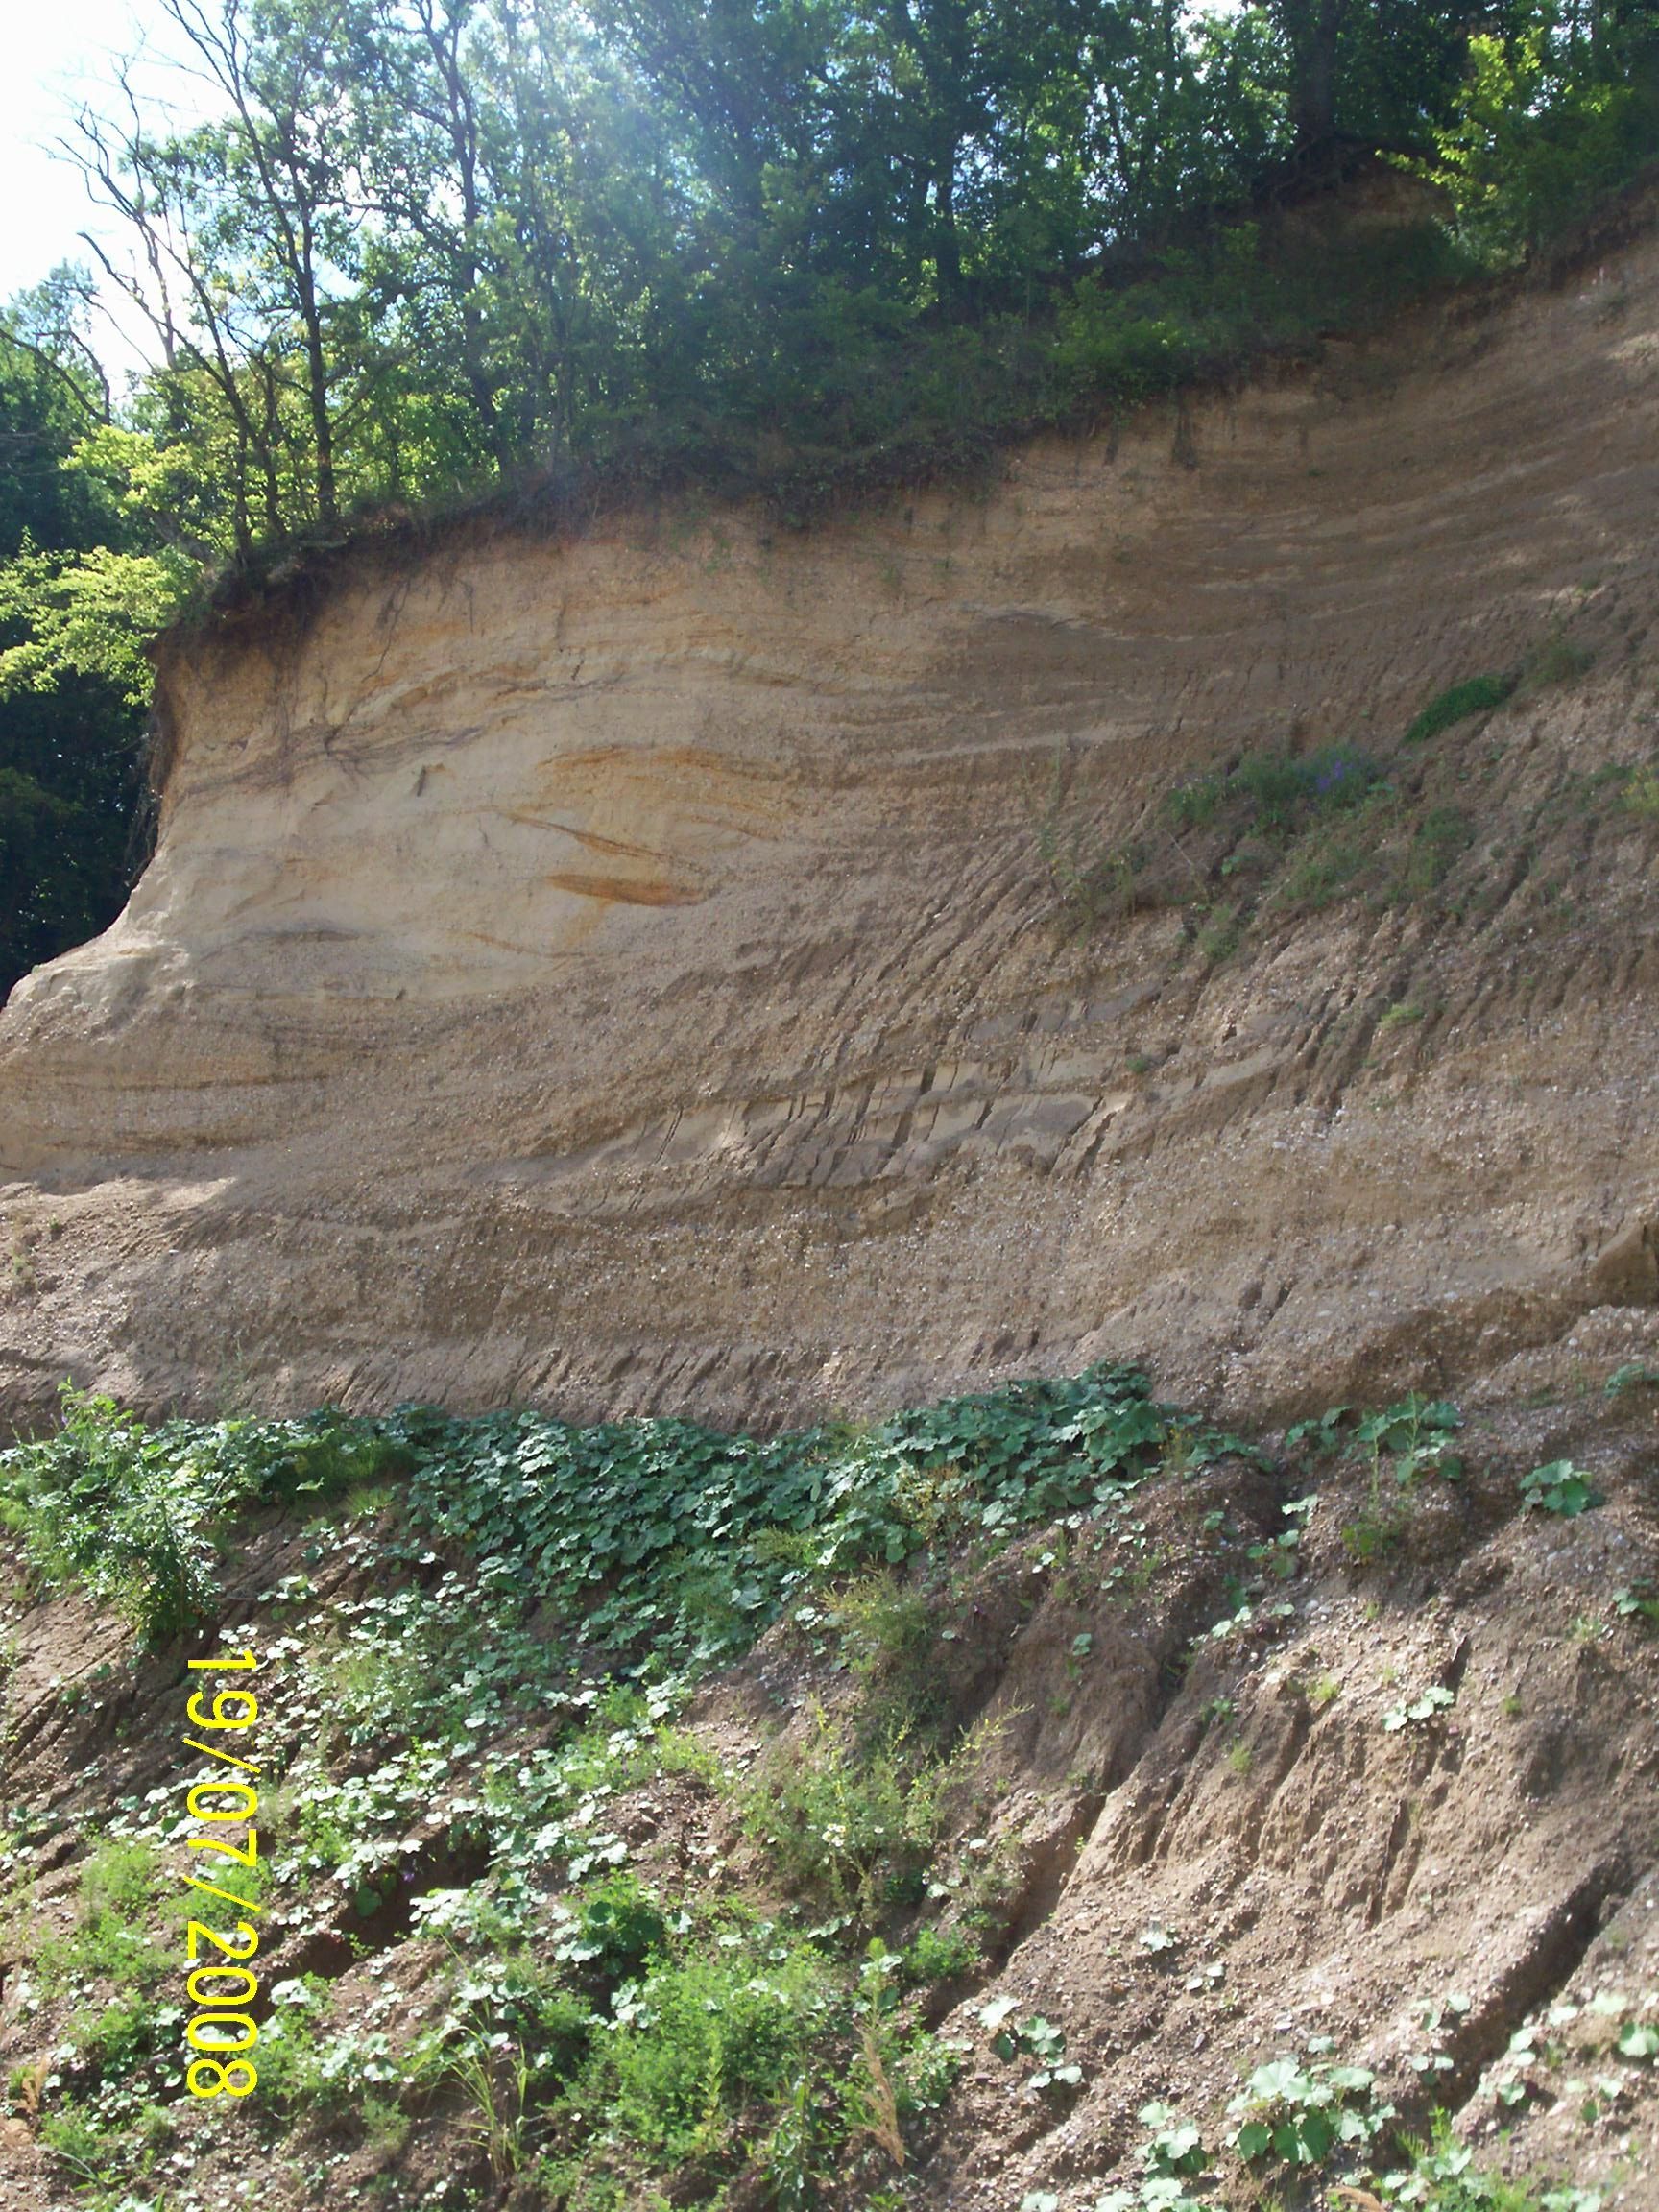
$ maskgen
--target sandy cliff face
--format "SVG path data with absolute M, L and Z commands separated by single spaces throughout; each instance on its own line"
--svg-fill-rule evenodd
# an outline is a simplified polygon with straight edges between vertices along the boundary
M 1496 1365 L 1520 1350 L 1652 1335 L 1659 1238 L 1659 833 L 1628 781 L 1659 739 L 1659 249 L 1638 242 L 1567 287 L 1474 322 L 1426 324 L 1285 386 L 1017 453 L 985 496 L 940 489 L 797 537 L 747 515 L 617 517 L 565 543 L 471 527 L 415 558 L 367 552 L 310 606 L 247 616 L 167 650 L 161 698 L 170 749 L 159 852 L 114 929 L 18 986 L 0 1024 L 0 1195 L 14 1264 L 0 1313 L 0 1406 L 25 1419 L 65 1371 L 152 1403 L 547 1399 L 575 1413 L 648 1407 L 750 1419 L 893 1401 L 1021 1368 L 1146 1354 L 1172 1385 L 1259 1405 Z M 1460 818 L 1456 864 L 1385 900 L 1267 882 L 1235 913 L 1232 872 L 1195 862 L 1156 804 L 1172 785 L 1250 754 L 1365 744 L 1406 795 Z M 1583 654 L 1424 749 L 1399 744 L 1414 709 L 1446 684 L 1524 661 L 1559 631 Z M 1161 896 L 1094 897 L 1092 926 L 1070 926 L 1054 882 L 1133 841 Z

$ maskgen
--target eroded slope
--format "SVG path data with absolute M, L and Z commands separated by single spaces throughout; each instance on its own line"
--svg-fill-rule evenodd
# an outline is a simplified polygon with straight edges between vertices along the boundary
M 278 2212 L 348 2202 L 572 2212 L 703 2205 L 1120 2212 L 1414 2204 L 1438 2212 L 1643 2212 L 1659 2202 L 1659 1363 L 1586 1360 L 1578 1388 L 1455 1406 L 1419 1400 L 1256 1441 L 1221 1435 L 1111 1373 L 757 1448 L 659 1423 L 576 1433 L 535 1416 L 134 1432 L 84 1407 L 62 1443 L 6 1468 L 14 1663 L 6 1685 L 8 1833 L 0 1863 L 0 2021 L 10 2102 L 0 2128 L 0 2204 L 23 2208 L 235 2202 L 246 2180 Z M 259 1707 L 235 1747 L 257 1764 L 258 1868 L 218 1870 L 258 1930 L 249 2096 L 186 2095 L 184 2020 L 239 1983 L 183 1990 L 184 1879 L 218 1816 L 223 1770 L 181 1743 L 186 1657 L 248 1651 Z M 61 1586 L 64 1484 L 112 1500 L 107 1541 L 78 1554 L 105 1602 Z M 234 1519 L 178 1525 L 188 1572 L 146 1505 L 241 1498 Z M 108 1604 L 118 1594 L 151 1627 L 145 1653 Z M 1411 2148 L 1438 2112 L 1452 2131 L 1429 2159 Z M 192 1896 L 187 1910 L 221 1927 L 240 1911 Z M 180 1638 L 166 1610 L 183 1592 L 199 1617 Z
M 1260 1406 L 1476 1370 L 1521 1345 L 1559 1341 L 1585 1310 L 1659 1299 L 1654 572 L 1659 252 L 1639 239 L 1559 290 L 1332 355 L 1320 373 L 1016 455 L 982 497 L 940 490 L 797 537 L 744 514 L 613 517 L 560 544 L 481 528 L 405 555 L 369 550 L 314 589 L 169 647 L 162 677 L 167 781 L 159 852 L 115 929 L 19 986 L 0 1026 L 0 1159 L 12 1265 L 0 1318 L 5 1407 L 32 1420 L 66 1369 L 148 1404 L 554 1400 L 574 1413 L 649 1407 L 762 1419 L 906 1400 L 1014 1368 L 1150 1353 L 1174 1383 Z M 1227 777 L 1336 750 L 1377 780 L 1362 809 L 1337 817 L 1319 791 L 1276 820 Z M 1505 702 L 1406 745 L 1417 710 L 1449 686 L 1527 672 Z M 1218 805 L 1171 812 L 1168 794 L 1210 777 Z

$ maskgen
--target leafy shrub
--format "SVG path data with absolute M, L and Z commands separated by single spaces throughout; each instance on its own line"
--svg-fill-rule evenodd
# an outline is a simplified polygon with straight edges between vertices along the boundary
M 1562 1460 L 1536 1467 L 1521 1479 L 1521 1492 L 1527 1507 L 1563 1518 L 1576 1517 L 1605 1502 L 1571 1460 Z
M 1346 892 L 1361 875 L 1374 856 L 1374 847 L 1361 833 L 1352 832 L 1319 838 L 1299 854 L 1276 889 L 1276 902 L 1287 908 L 1319 909 Z
M 1162 2176 L 1194 2176 L 1203 2173 L 1209 2161 L 1199 2128 L 1183 2120 L 1174 2108 L 1159 2101 L 1142 2107 L 1137 2115 L 1149 2134 L 1142 2155 L 1150 2175 Z
M 613 2125 L 623 2136 L 661 2158 L 676 2160 L 726 2148 L 734 2121 L 748 2104 L 781 2106 L 847 2019 L 847 2001 L 826 1958 L 809 1943 L 771 1937 L 740 1940 L 731 1949 L 688 1948 L 660 1961 L 617 2003 L 614 2031 L 606 2038 L 598 2062 Z
M 1491 712 L 1503 706 L 1516 691 L 1520 679 L 1519 672 L 1483 674 L 1451 686 L 1432 697 L 1407 727 L 1403 739 L 1407 745 L 1422 744 L 1475 714 Z
M 899 1581 L 891 1569 L 857 1578 L 838 1593 L 825 1622 L 839 1628 L 842 1652 L 860 1691 L 856 1730 L 863 1744 L 915 1734 L 930 1736 L 940 1733 L 950 1711 L 949 1677 L 940 1664 L 938 1595 Z
M 932 1764 L 911 1765 L 897 1743 L 862 1748 L 850 1743 L 847 1728 L 815 1705 L 809 1715 L 811 1733 L 803 1743 L 782 1744 L 752 1773 L 743 1792 L 743 1815 L 746 1831 L 768 1845 L 784 1880 L 797 1887 L 824 1891 L 838 1905 L 870 1919 L 884 1906 L 918 1895 L 921 1871 L 941 1829 L 939 1770 Z
M 1392 2115 L 1392 2107 L 1370 2108 L 1375 2076 L 1366 2068 L 1318 2063 L 1304 2067 L 1286 2057 L 1257 2068 L 1227 2109 L 1239 2123 L 1230 2142 L 1246 2164 L 1271 2156 L 1290 2166 L 1318 2166 L 1337 2145 L 1364 2146 Z
M 1408 1523 L 1403 1506 L 1388 1502 L 1392 1494 L 1384 1490 L 1384 1477 L 1390 1478 L 1393 1493 L 1411 1493 L 1427 1475 L 1456 1482 L 1463 1475 L 1463 1460 L 1451 1447 L 1462 1422 L 1455 1405 L 1412 1394 L 1385 1408 L 1355 1419 L 1349 1407 L 1334 1407 L 1318 1418 L 1296 1423 L 1286 1431 L 1286 1446 L 1288 1451 L 1309 1450 L 1364 1465 L 1370 1475 L 1365 1509 L 1342 1530 L 1343 1545 L 1357 1564 L 1370 1565 L 1399 1542 Z
M 1436 134 L 1437 157 L 1426 171 L 1451 196 L 1459 235 L 1491 263 L 1521 259 L 1580 218 L 1597 202 L 1650 163 L 1659 128 L 1659 89 L 1639 31 L 1625 53 L 1626 80 L 1604 49 L 1597 48 L 1597 66 L 1585 71 L 1562 67 L 1552 21 L 1541 17 L 1513 36 L 1480 34 L 1470 39 L 1468 80 L 1455 121 Z
M 1384 1731 L 1392 1733 L 1403 1731 L 1410 1725 L 1433 1720 L 1442 1712 L 1455 1704 L 1455 1694 L 1443 1684 L 1432 1684 L 1416 1698 L 1391 1709 L 1383 1718 Z
M 1226 790 L 1226 777 L 1211 773 L 1190 780 L 1174 787 L 1166 795 L 1165 807 L 1172 822 L 1181 829 L 1202 828 L 1214 818 Z

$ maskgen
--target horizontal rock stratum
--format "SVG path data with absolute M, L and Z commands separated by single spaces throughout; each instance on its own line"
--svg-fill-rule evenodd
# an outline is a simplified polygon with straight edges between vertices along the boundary
M 1639 237 L 1553 289 L 1428 317 L 1269 384 L 1012 452 L 983 492 L 937 486 L 796 534 L 748 510 L 621 512 L 560 539 L 471 519 L 420 548 L 367 541 L 314 587 L 164 641 L 158 709 L 165 769 L 158 851 L 114 928 L 18 985 L 0 1023 L 0 1199 L 13 1260 L 0 1310 L 0 1411 L 31 1421 L 65 1373 L 149 1405 L 540 1401 L 580 1415 L 645 1407 L 757 1421 L 878 1406 L 1102 1356 L 1147 1356 L 1172 1386 L 1262 1407 L 1350 1386 L 1446 1381 L 1585 1326 L 1643 1328 L 1658 1293 L 1638 1262 L 1659 1237 L 1659 830 L 1640 778 L 1659 752 L 1659 249 Z M 1363 753 L 1392 796 L 1370 811 L 1204 844 L 1164 802 L 1184 781 L 1336 744 Z M 1428 698 L 1485 672 L 1524 672 L 1510 701 L 1413 746 L 1403 733 Z

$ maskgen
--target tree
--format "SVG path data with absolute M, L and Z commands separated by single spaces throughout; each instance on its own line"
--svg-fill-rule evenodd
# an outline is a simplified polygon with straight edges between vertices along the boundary
M 36 646 L 33 595 L 22 579 L 70 570 L 80 548 L 124 534 L 124 518 L 100 483 L 68 466 L 84 434 L 103 431 L 109 397 L 86 342 L 84 314 L 87 287 L 82 272 L 60 270 L 0 314 L 0 994 L 27 970 L 106 926 L 124 895 L 143 713 L 108 668 L 60 666 L 5 679 L 6 662 Z M 157 609 L 149 609 L 140 632 L 115 621 L 100 641 L 130 652 L 154 624 Z
M 1318 166 L 1344 141 L 1404 153 L 1423 153 L 1454 110 L 1466 68 L 1469 37 L 1481 22 L 1481 0 L 1267 0 L 1267 12 L 1284 51 L 1288 87 L 1288 108 L 1297 156 L 1305 167 Z

